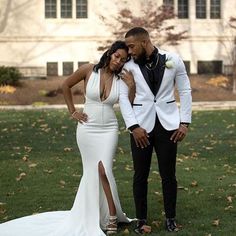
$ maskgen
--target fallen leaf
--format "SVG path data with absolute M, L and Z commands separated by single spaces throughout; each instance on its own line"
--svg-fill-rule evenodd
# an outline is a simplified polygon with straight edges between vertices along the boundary
M 220 220 L 218 219 L 214 220 L 213 219 L 212 225 L 215 226 L 219 226 L 220 222 Z
M 52 172 L 54 171 L 50 170 L 44 169 L 46 170 L 42 170 L 46 173 L 49 174 L 54 173 Z
M 195 181 L 192 181 L 191 186 L 194 187 L 198 186 L 198 185 L 197 181 L 193 180 Z
M 33 163 L 28 165 L 30 167 L 28 168 L 33 168 L 37 166 L 37 164 L 36 163 Z
M 229 203 L 232 203 L 232 198 L 233 200 L 232 196 L 228 196 L 227 199 Z
M 69 147 L 65 147 L 64 150 L 65 151 L 71 151 L 73 149 Z
M 23 178 L 27 175 L 25 174 L 27 173 L 24 172 L 20 173 L 21 174 L 17 177 L 16 178 L 17 181 L 23 180 L 21 179 Z
M 229 205 L 231 206 L 225 207 L 225 209 L 226 211 L 234 208 L 232 207 L 234 206 Z
M 27 160 L 28 162 L 28 158 L 29 157 L 26 156 L 22 157 L 22 160 L 26 162 Z
M 152 224 L 153 225 L 158 228 L 160 227 L 161 223 L 160 221 L 153 221 Z
M 130 234 L 129 230 L 126 228 L 123 232 L 123 234 Z

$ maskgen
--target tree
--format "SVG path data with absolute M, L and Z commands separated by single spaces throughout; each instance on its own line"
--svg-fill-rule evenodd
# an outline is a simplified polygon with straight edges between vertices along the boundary
M 135 16 L 132 11 L 126 8 L 119 11 L 117 15 L 112 22 L 110 18 L 101 17 L 104 23 L 111 28 L 112 34 L 115 37 L 111 40 L 107 40 L 104 44 L 97 49 L 99 50 L 103 50 L 107 48 L 107 45 L 110 45 L 112 41 L 119 39 L 123 39 L 126 32 L 130 29 L 137 26 L 144 27 L 150 34 L 151 39 L 154 44 L 161 45 L 166 44 L 173 45 L 177 45 L 180 40 L 187 38 L 186 34 L 187 30 L 176 32 L 175 27 L 169 20 L 175 18 L 174 9 L 173 11 L 173 6 L 169 5 L 163 5 L 159 7 L 155 7 L 153 4 L 153 1 L 150 0 L 145 2 L 145 5 L 144 5 L 140 15 Z

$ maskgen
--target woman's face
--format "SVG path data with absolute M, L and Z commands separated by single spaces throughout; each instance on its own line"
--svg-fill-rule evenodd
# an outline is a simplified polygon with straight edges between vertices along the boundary
M 119 71 L 123 66 L 127 60 L 128 56 L 128 53 L 123 49 L 119 49 L 111 55 L 111 59 L 109 65 L 110 69 L 113 71 Z

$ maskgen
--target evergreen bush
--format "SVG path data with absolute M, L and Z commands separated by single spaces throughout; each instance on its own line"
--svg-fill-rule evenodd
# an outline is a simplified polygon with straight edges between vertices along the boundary
M 22 75 L 17 68 L 13 67 L 10 67 L 0 66 L 0 85 L 17 85 L 19 80 L 22 76 Z

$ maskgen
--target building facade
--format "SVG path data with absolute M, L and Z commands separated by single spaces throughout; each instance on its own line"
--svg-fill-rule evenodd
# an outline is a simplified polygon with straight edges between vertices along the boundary
M 111 29 L 106 25 L 102 19 L 104 15 L 108 18 L 115 16 L 120 9 L 127 8 L 138 15 L 144 4 L 149 3 L 144 0 L 116 0 L 112 1 L 106 0 L 0 0 L 0 65 L 11 66 L 18 67 L 25 77 L 67 76 L 77 69 L 80 64 L 87 62 L 96 62 L 103 53 L 97 50 L 101 43 L 112 37 Z M 230 73 L 230 69 L 233 63 L 232 52 L 234 45 L 235 32 L 228 24 L 230 17 L 235 17 L 236 13 L 236 0 L 152 0 L 153 4 L 157 7 L 164 4 L 173 6 L 176 16 L 171 22 L 177 29 L 186 30 L 188 38 L 183 40 L 176 46 L 161 45 L 163 49 L 175 51 L 180 54 L 184 61 L 188 71 L 193 74 L 200 73 Z

